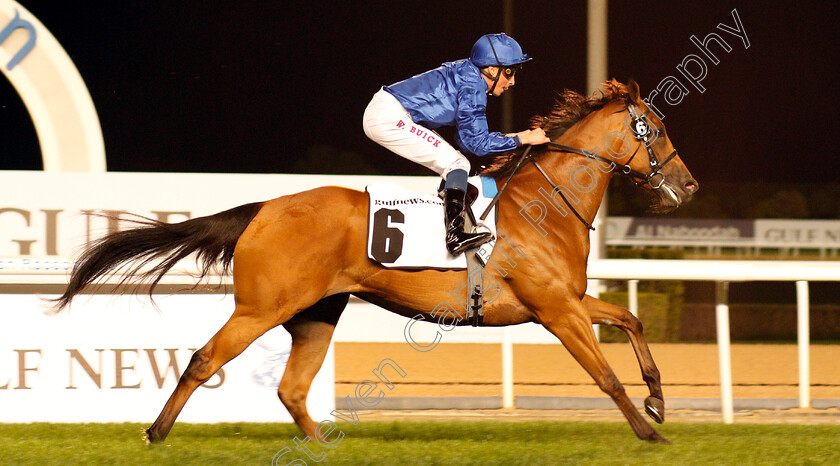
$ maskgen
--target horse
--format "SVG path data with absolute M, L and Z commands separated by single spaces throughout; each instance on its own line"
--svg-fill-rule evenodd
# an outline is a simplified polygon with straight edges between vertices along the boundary
M 79 292 L 120 269 L 133 282 L 154 285 L 179 261 L 193 254 L 203 277 L 219 267 L 233 276 L 235 308 L 230 318 L 204 346 L 195 352 L 159 416 L 146 431 L 147 442 L 163 442 L 192 392 L 265 332 L 281 324 L 292 336 L 292 348 L 277 395 L 304 434 L 320 441 L 319 428 L 305 409 L 310 384 L 322 364 L 337 323 L 351 295 L 403 316 L 439 321 L 443 325 L 466 325 L 463 312 L 450 305 L 443 316 L 436 305 L 448 301 L 451 290 L 461 290 L 467 271 L 387 269 L 367 257 L 368 195 L 361 191 L 329 186 L 241 206 L 212 215 L 171 224 L 152 220 L 137 220 L 142 224 L 106 236 L 87 246 L 74 266 L 65 291 L 56 301 L 57 310 L 64 309 Z M 652 197 L 652 210 L 667 213 L 692 197 L 699 187 L 677 154 L 660 119 L 640 100 L 638 84 L 609 80 L 600 93 L 586 98 L 570 90 L 559 94 L 548 117 L 532 119 L 532 127 L 543 125 L 552 143 L 535 147 L 526 164 L 521 148 L 501 156 L 482 172 L 507 187 L 498 196 L 497 226 L 517 252 L 515 269 L 503 265 L 513 260 L 497 247 L 485 272 L 498 286 L 496 299 L 487 300 L 482 326 L 504 326 L 536 321 L 556 337 L 623 413 L 638 438 L 655 442 L 667 442 L 639 413 L 601 352 L 592 323 L 614 325 L 627 332 L 651 395 L 645 399 L 645 411 L 660 424 L 665 413 L 659 372 L 650 353 L 640 321 L 626 310 L 586 295 L 589 230 L 613 173 L 627 174 Z M 577 193 L 563 183 L 557 187 L 553 180 L 569 181 Z

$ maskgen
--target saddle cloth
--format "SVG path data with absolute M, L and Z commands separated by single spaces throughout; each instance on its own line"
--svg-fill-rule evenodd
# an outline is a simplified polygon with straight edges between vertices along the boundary
M 446 249 L 443 202 L 439 197 L 410 191 L 390 183 L 375 183 L 365 187 L 369 197 L 369 214 L 367 252 L 369 258 L 388 268 L 407 268 L 466 269 L 467 265 L 465 255 L 451 256 Z M 479 195 L 472 208 L 477 219 L 495 196 L 496 187 L 494 181 L 485 178 L 473 177 L 468 181 L 479 188 Z M 495 205 L 483 226 L 495 236 Z M 486 248 L 492 248 L 492 241 L 482 246 Z M 482 256 L 488 257 L 491 250 L 482 252 Z

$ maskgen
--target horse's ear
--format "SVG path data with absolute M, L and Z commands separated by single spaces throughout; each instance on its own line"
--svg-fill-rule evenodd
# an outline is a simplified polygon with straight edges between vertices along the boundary
M 638 102 L 640 93 L 638 85 L 633 78 L 629 78 L 627 86 L 628 93 L 631 101 Z

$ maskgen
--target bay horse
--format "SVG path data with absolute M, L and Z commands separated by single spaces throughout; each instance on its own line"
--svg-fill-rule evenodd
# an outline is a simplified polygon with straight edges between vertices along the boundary
M 180 260 L 194 253 L 205 277 L 217 265 L 233 274 L 235 309 L 230 318 L 205 346 L 195 352 L 158 418 L 146 432 L 150 443 L 164 440 L 192 392 L 265 332 L 281 324 L 292 336 L 292 349 L 277 394 L 301 430 L 312 439 L 320 438 L 305 405 L 311 382 L 322 364 L 336 326 L 351 294 L 400 315 L 465 325 L 464 315 L 435 316 L 433 309 L 466 279 L 466 271 L 388 269 L 367 258 L 368 196 L 364 192 L 334 186 L 321 187 L 268 201 L 243 205 L 220 213 L 172 224 L 148 220 L 137 227 L 110 234 L 86 247 L 74 267 L 66 291 L 56 301 L 61 310 L 78 294 L 104 276 L 122 270 L 137 282 L 150 282 L 152 287 Z M 631 80 L 626 86 L 614 80 L 606 82 L 600 95 L 585 97 L 568 90 L 560 94 L 544 126 L 553 143 L 535 148 L 528 164 L 523 163 L 499 198 L 497 226 L 525 253 L 511 270 L 487 267 L 486 273 L 500 285 L 498 298 L 486 303 L 483 326 L 504 326 L 536 321 L 552 332 L 605 393 L 613 399 L 640 439 L 666 442 L 638 412 L 601 352 L 591 324 L 616 325 L 628 334 L 651 395 L 644 400 L 647 413 L 660 424 L 664 419 L 664 404 L 659 373 L 645 341 L 641 323 L 625 309 L 586 295 L 589 230 L 613 172 L 626 173 L 653 197 L 652 209 L 666 213 L 690 198 L 699 187 L 673 148 L 661 122 L 640 99 L 638 86 Z M 523 151 L 519 149 L 503 156 L 485 170 L 500 186 Z M 551 199 L 564 198 L 566 205 L 556 202 L 534 225 L 535 213 L 522 207 L 541 197 L 538 191 L 551 189 Z M 577 185 L 577 193 L 556 186 L 553 179 Z M 560 215 L 569 208 L 577 215 Z M 647 124 L 652 131 L 638 131 Z

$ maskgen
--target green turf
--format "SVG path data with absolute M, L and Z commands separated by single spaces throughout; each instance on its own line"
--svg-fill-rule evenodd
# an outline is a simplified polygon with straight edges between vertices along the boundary
M 327 452 L 320 464 L 383 465 L 547 464 L 840 464 L 840 426 L 828 426 L 686 423 L 659 426 L 659 432 L 674 442 L 669 445 L 651 444 L 635 439 L 628 425 L 622 423 L 558 422 L 362 422 L 355 426 L 338 422 L 346 437 L 332 449 L 311 448 L 316 453 Z M 292 437 L 301 435 L 292 424 L 227 424 L 211 425 L 177 424 L 165 444 L 146 447 L 141 439 L 142 424 L 0 424 L 0 464 L 269 464 L 277 451 L 286 446 L 293 450 L 276 464 L 287 464 L 300 457 L 308 464 L 317 464 L 295 449 Z

